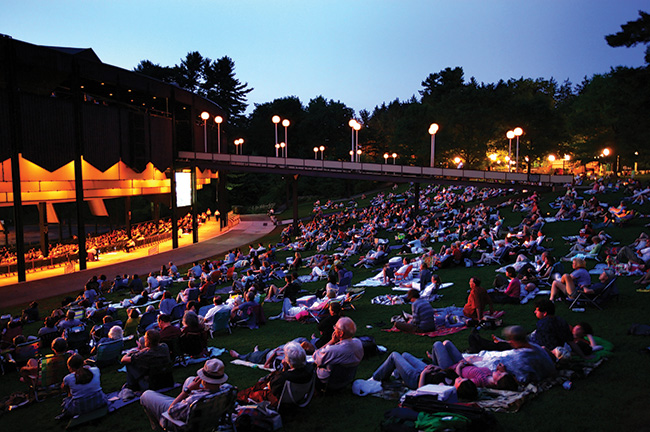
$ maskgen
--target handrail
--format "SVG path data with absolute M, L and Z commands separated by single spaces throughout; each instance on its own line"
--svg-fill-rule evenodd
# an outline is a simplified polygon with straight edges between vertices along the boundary
M 542 185 L 555 185 L 572 184 L 575 179 L 572 175 L 529 174 L 523 173 L 441 168 L 421 167 L 417 166 L 322 160 L 257 156 L 237 155 L 214 153 L 187 152 L 183 151 L 178 154 L 179 159 L 202 161 L 210 161 L 221 164 L 266 168 L 277 168 L 292 169 L 304 171 L 341 172 L 355 172 L 369 174 L 402 176 L 406 178 L 439 177 L 473 181 L 502 182 L 504 186 L 510 183 L 532 183 Z

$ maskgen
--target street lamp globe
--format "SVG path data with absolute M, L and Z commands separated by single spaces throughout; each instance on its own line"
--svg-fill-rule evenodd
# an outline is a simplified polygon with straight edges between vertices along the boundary
M 555 155 L 552 154 L 548 156 L 548 160 L 549 162 L 553 163 L 556 159 Z
M 456 157 L 455 156 L 454 161 L 455 164 L 459 164 L 461 162 L 461 158 L 460 157 Z
M 284 119 L 282 122 L 282 127 L 283 125 L 286 129 L 286 127 L 290 126 L 290 121 L 288 119 Z
M 325 147 L 321 145 L 319 148 L 319 149 L 321 152 L 325 150 Z
M 432 123 L 429 128 L 428 131 L 429 134 L 431 135 L 435 135 L 439 129 L 439 125 L 435 123 Z
M 220 116 L 215 116 L 215 123 L 220 124 L 223 122 L 223 118 Z
M 495 162 L 496 161 L 498 156 L 497 155 L 496 153 L 493 153 L 489 155 L 489 159 L 493 162 Z
M 523 133 L 523 129 L 520 127 L 518 127 L 513 130 L 514 137 L 515 136 L 521 136 Z
M 278 124 L 281 120 L 281 119 L 278 115 L 274 115 L 272 118 L 272 122 L 275 124 Z
M 210 115 L 208 112 L 205 111 L 201 113 L 200 116 L 204 121 L 208 119 L 209 119 Z
M 511 130 L 508 130 L 506 134 L 507 139 L 509 139 L 510 140 L 515 138 L 515 132 Z
M 611 154 L 611 150 L 609 148 L 605 148 L 602 153 L 605 156 L 609 156 Z

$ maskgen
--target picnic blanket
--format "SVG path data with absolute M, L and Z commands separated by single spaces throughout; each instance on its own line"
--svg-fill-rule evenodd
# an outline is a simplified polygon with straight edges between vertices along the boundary
M 594 353 L 586 362 L 581 360 L 573 363 L 573 367 L 566 369 L 561 369 L 556 377 L 546 379 L 538 383 L 529 383 L 520 391 L 512 391 L 483 388 L 479 388 L 478 400 L 473 403 L 477 406 L 492 411 L 513 413 L 518 411 L 527 402 L 548 389 L 582 377 L 586 377 L 606 360 L 611 353 L 614 345 L 598 337 L 594 337 L 595 341 L 604 348 Z M 382 390 L 370 395 L 388 400 L 398 400 L 410 390 L 400 381 L 383 383 Z
M 239 359 L 235 359 L 230 362 L 232 364 L 249 367 L 252 368 L 265 370 L 271 372 L 275 371 L 275 369 L 270 367 L 266 367 L 262 364 L 254 363 L 252 362 Z
M 456 333 L 466 328 L 466 325 L 455 327 L 445 327 L 438 329 L 434 331 L 419 333 L 414 333 L 417 335 L 422 336 L 437 337 L 444 336 Z M 400 330 L 394 327 L 389 329 L 382 329 L 382 331 L 391 332 L 400 332 Z
M 480 407 L 497 412 L 517 412 L 528 400 L 532 399 L 543 392 L 555 386 L 563 384 L 582 377 L 586 377 L 605 361 L 612 352 L 614 344 L 599 337 L 595 336 L 594 340 L 604 348 L 593 353 L 591 357 L 585 361 L 574 357 L 572 360 L 574 366 L 568 369 L 560 369 L 556 377 L 546 379 L 538 383 L 530 383 L 521 392 L 481 388 L 479 392 L 479 400 L 475 403 Z

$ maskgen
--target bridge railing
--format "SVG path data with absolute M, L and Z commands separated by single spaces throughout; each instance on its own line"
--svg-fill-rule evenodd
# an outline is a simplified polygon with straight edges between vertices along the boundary
M 237 166 L 250 166 L 304 170 L 342 172 L 356 172 L 402 176 L 409 178 L 422 177 L 435 177 L 452 178 L 475 181 L 501 182 L 506 184 L 512 182 L 523 183 L 534 183 L 546 185 L 559 185 L 573 182 L 573 175 L 530 174 L 522 173 L 442 168 L 420 167 L 416 166 L 339 161 L 273 157 L 207 153 L 179 152 L 179 158 L 188 160 L 209 161 Z

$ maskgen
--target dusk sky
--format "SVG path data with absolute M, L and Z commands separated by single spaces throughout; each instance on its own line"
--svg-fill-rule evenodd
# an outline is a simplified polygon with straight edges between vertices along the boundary
M 634 67 L 643 66 L 643 48 L 610 48 L 603 36 L 619 31 L 622 24 L 637 19 L 639 10 L 650 11 L 648 0 L 378 0 L 374 1 L 204 0 L 183 1 L 97 0 L 2 0 L 0 32 L 26 42 L 41 45 L 92 48 L 103 62 L 131 70 L 144 58 L 167 67 L 176 64 L 190 51 L 199 51 L 203 56 L 215 59 L 227 55 L 235 61 L 237 78 L 255 89 L 248 97 L 249 113 L 255 103 L 263 103 L 287 96 L 298 96 L 304 104 L 319 95 L 342 102 L 358 111 L 398 99 L 405 100 L 417 94 L 425 77 L 448 67 L 462 66 L 466 78 L 488 83 L 515 78 L 554 78 L 560 82 L 569 79 L 575 84 L 596 73 L 604 73 L 619 65 Z

